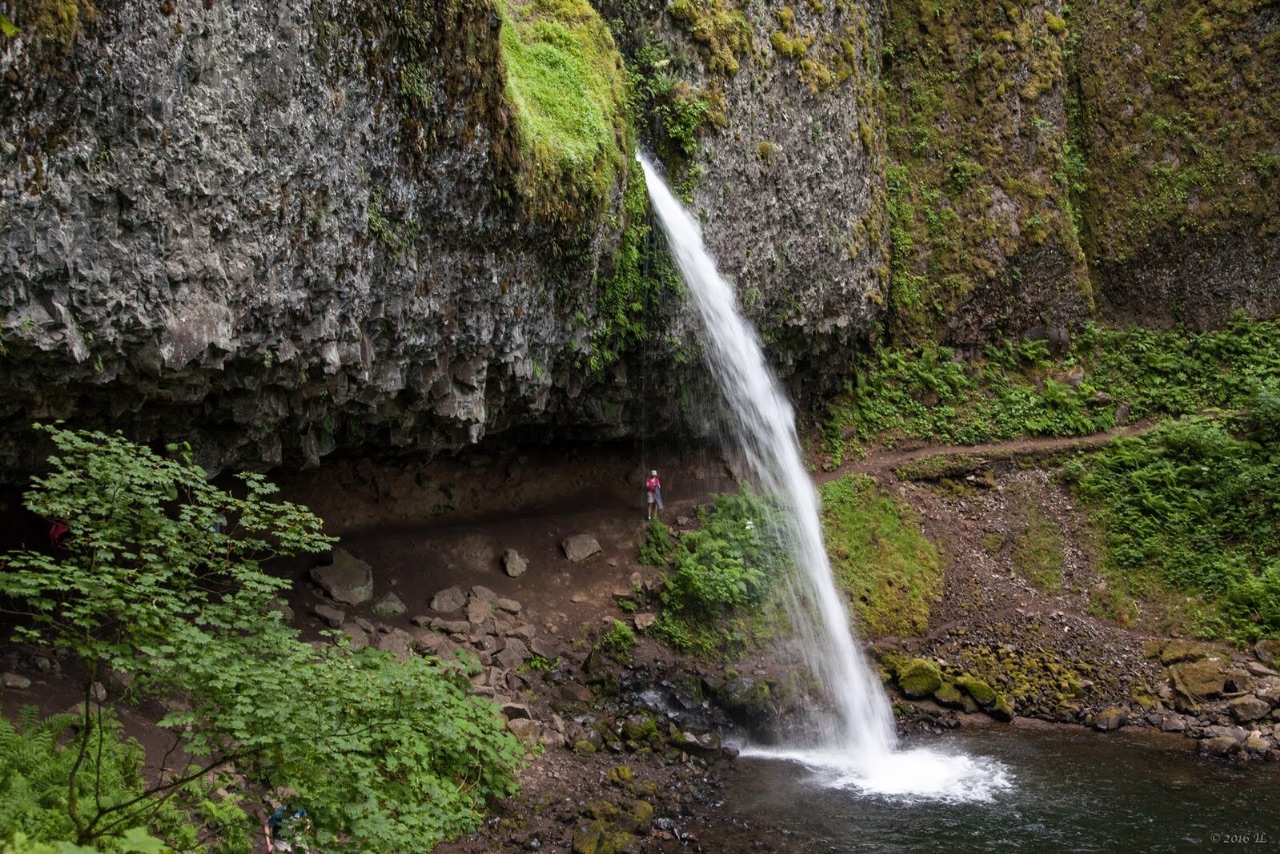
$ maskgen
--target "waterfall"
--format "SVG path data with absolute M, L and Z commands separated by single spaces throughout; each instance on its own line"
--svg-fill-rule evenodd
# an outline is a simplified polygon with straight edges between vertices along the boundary
M 789 579 L 787 601 L 789 616 L 803 646 L 810 669 L 831 695 L 834 709 L 822 728 L 822 744 L 804 749 L 772 752 L 836 773 L 830 783 L 884 794 L 929 796 L 953 799 L 986 799 L 991 791 L 1008 786 L 999 764 L 924 750 L 897 751 L 891 704 L 851 632 L 849 616 L 836 588 L 823 540 L 817 493 L 801 458 L 793 410 L 768 366 L 757 333 L 738 310 L 733 288 L 721 277 L 702 240 L 700 228 L 644 157 L 640 156 L 652 204 L 678 266 L 705 323 L 708 362 L 732 414 L 737 443 L 762 487 L 782 502 L 786 541 L 796 568 Z M 992 785 L 974 787 L 974 777 L 981 777 Z

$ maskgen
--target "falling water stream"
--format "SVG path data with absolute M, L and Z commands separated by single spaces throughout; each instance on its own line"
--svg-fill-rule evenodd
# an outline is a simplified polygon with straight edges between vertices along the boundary
M 654 210 L 680 270 L 704 321 L 709 364 L 732 414 L 737 443 L 763 489 L 780 500 L 785 521 L 782 533 L 797 569 L 789 580 L 787 602 L 791 622 L 800 638 L 811 670 L 833 699 L 818 742 L 779 749 L 750 748 L 746 753 L 795 761 L 822 773 L 829 786 L 904 798 L 937 798 L 951 801 L 988 800 L 1011 785 L 1006 767 L 995 761 L 927 749 L 898 750 L 890 703 L 852 634 L 848 615 L 837 591 L 823 541 L 816 491 L 800 457 L 793 411 L 767 364 L 758 335 L 738 310 L 733 289 L 720 275 L 702 240 L 700 228 L 644 157 L 640 157 Z

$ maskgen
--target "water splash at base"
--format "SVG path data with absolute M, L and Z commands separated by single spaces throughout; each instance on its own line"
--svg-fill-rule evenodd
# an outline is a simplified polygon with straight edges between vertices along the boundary
M 811 770 L 814 784 L 827 788 L 850 790 L 860 795 L 880 797 L 907 802 L 932 801 L 951 803 L 986 803 L 994 801 L 998 795 L 1013 788 L 1013 775 L 1004 764 L 996 760 L 928 748 L 899 748 L 887 754 L 857 755 L 830 749 L 770 749 L 747 746 L 742 748 L 740 756 L 792 762 Z

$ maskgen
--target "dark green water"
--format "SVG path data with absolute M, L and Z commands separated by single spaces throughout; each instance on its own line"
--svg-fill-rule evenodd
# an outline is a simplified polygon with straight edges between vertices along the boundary
M 1011 787 L 994 793 L 988 802 L 954 803 L 871 796 L 831 786 L 829 778 L 791 762 L 743 757 L 726 787 L 722 818 L 744 832 L 753 849 L 799 852 L 911 851 L 1148 852 L 1280 850 L 1280 767 L 1273 763 L 1231 763 L 1200 758 L 1182 748 L 1182 742 L 1082 731 L 995 730 L 910 741 L 905 745 L 990 758 L 1003 765 Z

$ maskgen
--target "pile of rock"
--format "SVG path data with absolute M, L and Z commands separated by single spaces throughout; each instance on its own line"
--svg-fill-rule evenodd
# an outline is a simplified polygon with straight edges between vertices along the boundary
M 1149 694 L 1135 695 L 1135 702 L 1141 709 L 1140 721 L 1167 732 L 1178 732 L 1200 740 L 1200 750 L 1213 755 L 1280 760 L 1280 674 L 1275 667 L 1280 649 L 1274 642 L 1264 641 L 1256 646 L 1251 659 L 1238 659 L 1206 645 L 1177 640 L 1151 644 L 1147 654 L 1167 667 L 1167 681 Z

